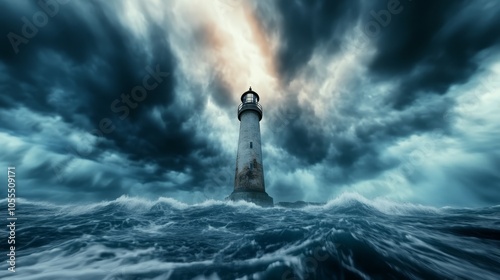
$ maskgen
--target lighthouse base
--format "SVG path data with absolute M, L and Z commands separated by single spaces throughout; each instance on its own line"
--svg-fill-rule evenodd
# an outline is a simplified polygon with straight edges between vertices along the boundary
M 238 192 L 233 192 L 230 196 L 225 199 L 228 200 L 237 201 L 242 200 L 254 203 L 262 207 L 273 207 L 273 198 L 269 196 L 266 192 L 262 192 L 242 191 L 236 191 Z

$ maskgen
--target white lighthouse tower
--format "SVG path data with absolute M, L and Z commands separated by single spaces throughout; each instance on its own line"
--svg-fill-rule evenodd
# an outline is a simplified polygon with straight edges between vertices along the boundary
M 262 107 L 259 103 L 260 96 L 250 88 L 249 90 L 242 94 L 241 99 L 242 103 L 238 107 L 238 118 L 240 121 L 240 126 L 235 176 L 234 189 L 233 193 L 228 198 L 231 200 L 245 200 L 263 206 L 273 206 L 273 200 L 265 191 L 264 174 L 263 169 L 261 144 L 260 125 L 259 123 L 263 116 Z

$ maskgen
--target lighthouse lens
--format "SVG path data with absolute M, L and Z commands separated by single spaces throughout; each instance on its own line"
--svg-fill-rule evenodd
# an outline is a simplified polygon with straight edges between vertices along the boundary
M 256 103 L 256 98 L 254 94 L 247 94 L 245 97 L 245 103 Z

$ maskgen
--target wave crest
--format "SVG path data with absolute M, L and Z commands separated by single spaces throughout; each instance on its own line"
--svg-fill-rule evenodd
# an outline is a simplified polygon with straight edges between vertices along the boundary
M 113 207 L 141 213 L 150 211 L 156 208 L 176 210 L 183 210 L 195 208 L 223 207 L 261 209 L 267 211 L 271 209 L 287 209 L 287 207 L 280 206 L 272 208 L 263 208 L 253 203 L 244 201 L 231 201 L 208 199 L 202 202 L 193 204 L 188 204 L 170 197 L 160 197 L 155 200 L 139 197 L 131 197 L 127 195 L 122 195 L 116 199 L 107 201 L 83 204 L 64 204 L 60 205 L 48 202 L 27 200 L 28 199 L 18 198 L 19 205 L 33 206 L 40 209 L 55 210 L 63 214 L 78 215 L 99 211 L 108 207 Z M 371 212 L 375 211 L 381 213 L 391 215 L 436 214 L 446 211 L 447 207 L 439 208 L 405 202 L 397 202 L 382 198 L 369 199 L 358 193 L 352 192 L 345 192 L 327 202 L 323 205 L 309 205 L 295 210 L 314 211 L 331 211 L 348 213 L 352 211 L 357 212 Z M 4 198 L 1 202 L 7 202 Z
M 403 215 L 420 214 L 424 213 L 429 214 L 436 214 L 441 213 L 439 209 L 431 206 L 427 206 L 405 202 L 397 202 L 382 198 L 377 198 L 372 200 L 365 197 L 358 193 L 350 192 L 345 192 L 337 197 L 328 201 L 325 205 L 319 206 L 307 206 L 303 209 L 308 210 L 342 210 L 358 208 L 364 209 L 368 211 L 372 209 L 384 214 L 395 215 Z

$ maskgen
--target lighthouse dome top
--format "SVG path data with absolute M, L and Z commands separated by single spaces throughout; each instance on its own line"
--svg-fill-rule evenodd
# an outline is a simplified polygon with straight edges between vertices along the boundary
M 251 86 L 248 91 L 244 92 L 241 97 L 241 101 L 244 103 L 245 103 L 249 100 L 255 100 L 257 103 L 260 99 L 260 98 L 258 94 L 252 90 Z

